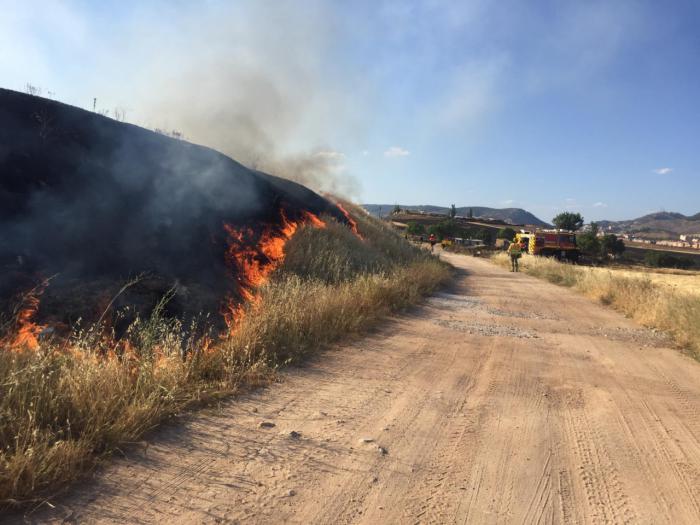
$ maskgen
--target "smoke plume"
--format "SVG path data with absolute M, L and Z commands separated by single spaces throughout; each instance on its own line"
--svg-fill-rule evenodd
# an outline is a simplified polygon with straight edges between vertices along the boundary
M 230 230 L 245 231 L 245 243 L 257 265 L 267 265 L 265 252 L 256 251 L 263 234 L 270 238 L 290 224 L 308 223 L 310 215 L 328 214 L 345 223 L 345 217 L 337 207 L 301 185 L 254 171 L 210 149 L 174 139 L 60 103 L 0 88 L 0 316 L 18 295 L 54 275 L 42 298 L 39 315 L 57 314 L 61 325 L 70 326 L 79 318 L 91 315 L 86 310 L 102 302 L 109 289 L 120 286 L 131 275 L 148 274 L 151 278 L 121 298 L 133 310 L 146 311 L 177 283 L 178 298 L 169 304 L 174 313 L 216 312 L 222 298 L 240 294 L 240 268 L 231 266 L 226 256 Z
M 314 189 L 354 196 L 358 190 L 357 182 L 345 169 L 343 156 L 328 145 L 361 127 L 359 116 L 347 99 L 347 79 L 341 74 L 331 75 L 335 33 L 339 28 L 329 11 L 320 3 L 302 13 L 295 2 L 274 3 L 244 2 L 233 6 L 211 3 L 189 7 L 178 3 L 178 9 L 157 14 L 168 21 L 155 27 L 149 23 L 156 14 L 146 8 L 136 14 L 120 40 L 126 47 L 114 51 L 117 71 L 125 71 L 130 84 L 126 90 L 132 106 L 137 106 L 136 116 L 149 126 L 181 131 L 191 141 L 212 147 L 253 168 L 297 181 Z M 99 86 L 101 91 L 114 91 L 113 77 Z

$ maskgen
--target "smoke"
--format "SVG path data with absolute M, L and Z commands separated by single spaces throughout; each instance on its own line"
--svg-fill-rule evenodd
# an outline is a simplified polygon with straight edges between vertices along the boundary
M 87 4 L 79 0 L 54 0 L 40 3 L 0 0 L 7 16 L 0 17 L 0 45 L 7 53 L 0 53 L 0 77 L 19 80 L 8 88 L 23 89 L 27 81 L 43 89 L 41 94 L 91 110 L 95 97 L 97 111 L 125 112 L 127 121 L 154 129 L 177 130 L 194 143 L 212 147 L 246 165 L 301 182 L 317 190 L 341 192 L 352 198 L 358 191 L 357 183 L 338 158 L 329 158 L 321 153 L 334 150 L 362 149 L 369 80 L 357 74 L 358 68 L 347 55 L 347 41 L 357 37 L 356 31 L 337 7 L 320 0 L 307 0 L 302 5 L 292 0 L 269 2 L 256 0 L 188 2 L 157 0 L 150 2 L 120 2 L 118 7 Z
M 254 163 L 253 167 L 262 171 L 280 175 L 309 187 L 316 189 L 324 193 L 343 196 L 355 196 L 359 194 L 359 183 L 357 179 L 346 172 L 345 163 L 345 156 L 341 153 L 333 151 L 322 150 L 314 153 L 288 155 L 281 158 L 262 158 L 259 164 Z
M 362 129 L 362 120 L 356 111 L 342 67 L 333 67 L 335 38 L 342 29 L 326 5 L 314 2 L 301 12 L 295 2 L 243 2 L 234 6 L 212 3 L 188 6 L 178 3 L 177 9 L 157 13 L 147 8 L 134 14 L 119 36 L 119 49 L 104 50 L 116 59 L 115 70 L 124 72 L 129 81 L 129 105 L 137 107 L 136 114 L 148 126 L 181 131 L 188 140 L 214 148 L 253 168 L 296 181 L 317 190 L 356 196 L 359 189 L 357 180 L 346 171 L 343 156 L 327 145 L 340 140 L 346 141 Z M 107 76 L 100 86 L 101 91 L 114 90 L 113 76 Z
M 306 212 L 331 215 L 343 223 L 343 214 L 331 203 L 296 183 L 257 173 L 212 150 L 162 136 L 85 111 L 40 98 L 0 89 L 0 314 L 14 296 L 50 276 L 55 276 L 42 299 L 42 311 L 58 315 L 66 326 L 82 316 L 110 287 L 119 286 L 130 275 L 148 273 L 150 281 L 132 289 L 122 299 L 142 311 L 152 306 L 174 285 L 193 292 L 169 305 L 181 313 L 216 312 L 224 294 L 237 291 L 235 272 L 225 264 L 226 235 L 224 224 L 245 227 L 254 233 L 279 226 L 283 216 L 292 221 L 301 220 Z M 343 156 L 324 151 L 311 157 L 322 166 L 331 165 Z M 293 164 L 294 173 L 318 174 L 322 169 L 299 162 Z

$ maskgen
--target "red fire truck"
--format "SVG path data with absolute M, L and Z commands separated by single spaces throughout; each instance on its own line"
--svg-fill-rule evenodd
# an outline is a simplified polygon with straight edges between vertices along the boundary
M 565 230 L 542 230 L 528 231 L 522 230 L 517 233 L 514 241 L 520 244 L 523 251 L 529 254 L 553 257 L 563 260 L 576 261 L 580 254 L 576 242 L 576 233 Z

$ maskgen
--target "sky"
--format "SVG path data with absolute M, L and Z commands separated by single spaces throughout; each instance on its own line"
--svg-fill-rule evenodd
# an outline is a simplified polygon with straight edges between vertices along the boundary
M 177 129 L 190 141 L 213 147 L 246 164 L 310 184 L 316 189 L 343 193 L 360 202 L 526 208 L 547 222 L 559 211 L 579 211 L 586 220 L 626 219 L 661 210 L 693 214 L 700 210 L 700 1 L 648 1 L 486 0 L 346 1 L 295 0 L 203 1 L 56 0 L 31 2 L 0 0 L 0 87 L 23 91 L 31 83 L 45 96 L 90 109 L 125 112 L 127 121 L 150 128 Z

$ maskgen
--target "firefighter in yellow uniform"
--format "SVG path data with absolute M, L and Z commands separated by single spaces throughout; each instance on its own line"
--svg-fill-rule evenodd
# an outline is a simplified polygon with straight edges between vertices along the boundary
M 511 243 L 508 249 L 508 253 L 510 256 L 512 268 L 511 271 L 514 272 L 518 272 L 519 270 L 518 261 L 522 254 L 522 250 L 519 242 L 516 241 Z

